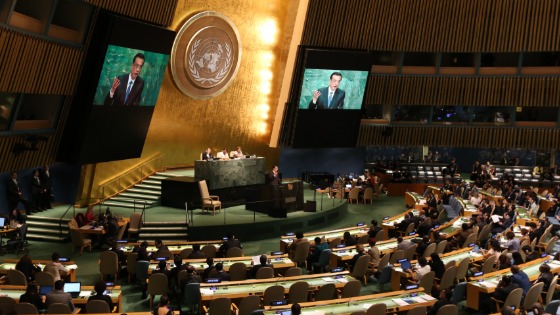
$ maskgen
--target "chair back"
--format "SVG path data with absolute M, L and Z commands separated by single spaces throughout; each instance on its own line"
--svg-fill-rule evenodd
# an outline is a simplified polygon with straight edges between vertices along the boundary
M 319 301 L 330 300 L 334 298 L 336 287 L 334 283 L 327 283 L 319 288 L 316 292 L 314 296 L 314 301 Z
M 514 308 L 519 309 L 522 296 L 523 290 L 522 288 L 518 288 L 513 290 L 508 294 L 503 306 L 516 307 Z
M 465 280 L 468 270 L 470 261 L 470 257 L 466 257 L 459 263 L 455 277 L 458 282 L 460 282 L 460 280 Z
M 445 265 L 445 269 L 448 269 L 449 268 L 457 265 L 455 260 L 450 260 L 452 261 L 448 261 Z
M 15 306 L 17 302 L 13 298 L 6 296 L 0 296 L 0 313 L 3 314 L 9 314 L 14 312 L 15 310 Z
M 367 311 L 366 310 L 366 315 L 375 315 L 386 314 L 387 308 L 386 304 L 382 303 L 378 303 L 380 304 L 375 304 L 369 307 Z
M 106 301 L 100 300 L 89 300 L 86 305 L 86 309 L 87 313 L 99 313 L 99 314 L 103 313 L 107 314 L 111 313 L 110 307 L 108 303 Z
M 238 315 L 251 315 L 252 312 L 260 308 L 260 303 L 261 301 L 259 296 L 255 295 L 251 295 L 243 298 L 239 303 L 239 308 Z
M 433 286 L 433 283 L 435 279 L 435 271 L 430 271 L 422 276 L 419 281 L 419 287 L 423 288 L 425 293 L 430 294 Z
M 462 301 L 466 299 L 466 291 L 467 283 L 465 282 L 463 282 L 456 285 L 453 291 L 453 296 L 452 294 L 451 300 L 453 304 L 457 304 Z
M 174 258 L 174 256 L 172 252 L 168 250 L 162 250 L 157 253 L 156 258 L 160 258 L 165 257 L 167 261 L 168 260 L 173 260 Z
M 458 267 L 457 266 L 453 266 L 447 269 L 446 269 L 442 277 L 440 284 L 440 290 L 444 290 L 450 287 L 454 284 L 454 282 Z
M 355 187 L 351 189 L 349 193 L 349 200 L 351 204 L 353 200 L 356 200 L 358 203 L 359 192 L 360 194 L 360 189 L 356 187 Z
M 371 203 L 373 199 L 373 188 L 371 187 L 366 187 L 363 194 L 363 200 L 365 204 L 368 199 Z
M 325 249 L 320 253 L 318 262 L 316 266 L 317 266 L 322 270 L 319 272 L 322 272 L 324 267 L 329 265 L 330 261 L 331 251 L 331 249 Z
M 209 303 L 208 315 L 218 315 L 231 314 L 232 310 L 231 309 L 231 305 L 232 303 L 230 298 L 219 298 L 211 300 L 210 305 Z
M 360 291 L 362 287 L 361 282 L 357 280 L 354 280 L 347 282 L 342 289 L 341 298 L 349 298 L 353 297 L 358 296 L 360 295 Z
M 558 279 L 558 275 L 555 275 L 552 281 L 546 294 L 545 304 L 547 304 L 548 305 L 551 301 L 554 294 L 555 293 Z M 556 314 L 555 312 L 554 314 Z
M 7 274 L 8 284 L 12 285 L 16 285 L 27 286 L 27 281 L 26 277 L 21 271 L 13 269 L 7 270 Z
M 406 229 L 404 233 L 405 236 L 407 236 L 412 232 L 414 231 L 414 223 L 410 223 Z
M 263 296 L 263 306 L 270 306 L 271 301 L 276 301 L 283 300 L 284 298 L 284 287 L 280 285 L 275 285 L 269 287 L 265 289 Z
M 538 282 L 531 287 L 525 296 L 523 300 L 523 305 L 524 309 L 529 310 L 536 301 L 537 303 L 541 294 L 544 286 L 544 282 Z
M 150 263 L 149 261 L 137 261 L 136 264 L 136 279 L 142 284 L 146 283 L 145 282 L 148 278 L 148 271 Z
M 456 315 L 458 311 L 457 305 L 453 304 L 449 304 L 441 307 L 436 314 L 437 315 Z
M 488 224 L 484 226 L 480 232 L 477 237 L 477 243 L 480 244 L 488 239 L 491 231 L 492 225 L 490 224 Z
M 547 245 L 544 250 L 545 253 L 550 254 L 552 250 L 558 239 L 558 236 L 553 236 L 555 237 L 551 238 L 547 244 Z
M 370 257 L 369 255 L 364 255 L 360 257 L 359 257 L 355 264 L 353 268 L 352 274 L 355 278 L 359 280 L 361 279 L 366 283 L 367 283 L 365 277 L 369 263 Z
M 548 303 L 547 302 L 544 310 L 545 314 L 557 314 L 557 311 L 560 305 L 560 300 L 555 300 Z
M 405 252 L 402 250 L 398 250 L 391 254 L 391 256 L 389 262 L 390 264 L 394 264 L 398 262 L 397 261 L 404 258 L 405 256 Z
M 119 270 L 118 260 L 118 256 L 115 252 L 106 250 L 108 251 L 105 251 L 100 254 L 99 267 L 100 273 L 103 275 L 113 275 L 118 274 Z
M 308 294 L 309 286 L 308 282 L 304 281 L 297 281 L 290 286 L 288 296 L 289 304 L 300 303 L 307 302 L 308 298 Z
M 257 272 L 255 276 L 255 279 L 267 279 L 274 278 L 274 269 L 271 267 L 261 267 Z
M 472 233 L 468 235 L 463 244 L 462 248 L 466 248 L 471 244 L 475 243 L 477 235 L 474 233 Z
M 247 266 L 242 262 L 237 262 L 233 264 L 230 267 L 228 272 L 230 276 L 230 281 L 239 281 L 246 280 L 247 276 Z
M 383 241 L 387 240 L 387 236 L 385 231 L 383 230 L 379 230 L 381 231 L 378 231 L 375 237 L 377 242 L 382 241 Z
M 201 196 L 202 199 L 207 198 L 209 198 L 210 194 L 209 193 L 208 187 L 206 181 L 207 180 L 202 180 L 198 182 Z
M 482 266 L 482 270 L 484 274 L 486 274 L 492 272 L 494 269 L 494 265 L 496 264 L 497 256 L 495 255 L 493 255 L 491 256 L 485 260 Z
M 75 218 L 74 218 L 76 222 L 78 227 L 81 227 L 85 225 L 86 224 L 86 220 L 84 215 L 83 213 L 80 213 L 76 214 Z
M 182 306 L 185 306 L 189 308 L 191 314 L 195 313 L 197 314 L 199 313 L 198 308 L 201 299 L 200 288 L 200 283 L 187 283 L 184 287 L 184 291 L 180 300 Z
M 126 261 L 127 271 L 129 275 L 132 275 L 136 273 L 136 262 L 138 255 L 138 253 L 129 253 L 126 258 Z
M 167 294 L 168 290 L 168 279 L 166 275 L 162 273 L 154 273 L 149 276 L 148 291 L 149 294 L 156 295 L 163 295 Z
M 415 244 L 409 247 L 409 248 L 405 250 L 404 256 L 410 261 L 414 260 L 414 256 L 416 252 L 416 250 L 418 246 L 418 244 Z
M 357 244 L 368 244 L 369 239 L 369 235 L 368 234 L 364 234 L 366 235 L 363 235 L 357 239 Z
M 427 313 L 427 307 L 425 306 L 416 306 L 412 308 L 405 314 L 410 315 L 426 315 Z
M 360 310 L 358 311 L 354 311 L 349 314 L 351 315 L 367 315 L 366 311 Z
M 38 286 L 54 286 L 55 280 L 55 279 L 54 275 L 48 272 L 40 271 L 42 272 L 37 272 L 35 275 L 35 280 Z
M 15 313 L 18 314 L 39 314 L 38 309 L 33 304 L 25 302 L 20 302 L 15 304 Z
M 59 303 L 52 303 L 54 304 L 50 304 L 47 309 L 47 314 L 72 314 L 72 312 L 67 304 Z
M 329 241 L 329 249 L 337 248 L 335 247 L 341 244 L 341 238 L 335 238 Z
M 437 244 L 436 243 L 432 243 L 428 245 L 423 254 L 423 257 L 427 258 L 430 257 L 431 254 L 435 252 Z
M 382 285 L 390 282 L 391 280 L 391 276 L 393 268 L 393 266 L 391 265 L 387 265 L 382 268 L 380 274 L 378 281 L 378 283 Z
M 230 247 L 226 252 L 226 258 L 239 257 L 244 257 L 242 249 L 237 247 Z
M 436 253 L 442 255 L 445 250 L 447 244 L 447 240 L 443 240 L 439 242 L 436 247 L 435 252 Z
M 117 240 L 121 240 L 122 239 L 127 227 L 127 224 L 122 224 L 124 225 L 120 226 L 117 236 Z
M 84 239 L 82 233 L 78 230 L 80 229 L 71 229 L 69 230 L 72 243 L 73 246 L 76 247 L 82 247 L 84 244 Z
M 205 245 L 201 248 L 201 252 L 205 254 L 207 258 L 215 258 L 216 256 L 217 251 L 215 246 L 213 245 L 207 244 L 209 245 Z
M 141 227 L 141 220 L 142 216 L 141 213 L 137 212 L 133 213 L 132 213 L 130 217 L 130 223 L 128 231 L 133 234 L 138 234 L 139 231 Z
M 191 248 L 187 248 L 183 249 L 180 253 L 181 260 L 182 259 L 187 259 L 189 255 L 193 252 L 193 249 Z
M 71 218 L 69 222 L 68 221 L 68 225 L 69 229 L 79 229 L 79 227 L 80 227 L 75 219 L 76 218 Z
M 379 270 L 383 268 L 389 264 L 390 259 L 391 255 L 389 254 L 384 254 L 379 261 L 377 268 Z
M 295 252 L 294 259 L 293 259 L 296 264 L 299 264 L 306 263 L 309 252 L 310 246 L 310 242 L 302 242 L 298 244 L 297 244 Z
M 292 267 L 288 269 L 285 274 L 285 277 L 289 277 L 300 276 L 302 275 L 302 269 L 298 267 Z

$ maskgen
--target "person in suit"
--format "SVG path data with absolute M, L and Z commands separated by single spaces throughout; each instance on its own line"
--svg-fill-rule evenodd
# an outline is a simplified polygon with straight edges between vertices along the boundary
M 53 196 L 53 187 L 52 180 L 50 172 L 50 169 L 48 165 L 45 165 L 43 169 L 41 170 L 40 175 L 40 179 L 42 183 L 44 190 L 44 195 L 42 208 L 47 209 L 52 209 L 51 200 Z
M 109 105 L 118 106 L 139 106 L 144 85 L 144 80 L 139 76 L 145 61 L 144 54 L 138 53 L 134 56 L 131 68 L 130 74 L 124 74 L 114 78 L 111 89 L 105 98 L 104 105 L 111 106 Z
M 255 279 L 257 274 L 258 270 L 264 267 L 272 267 L 272 266 L 268 264 L 268 259 L 266 255 L 261 255 L 259 258 L 260 264 L 253 265 L 250 272 L 251 276 L 251 278 Z
M 217 272 L 215 278 L 221 279 L 221 281 L 230 281 L 230 276 L 227 272 L 223 270 L 223 265 L 221 262 L 216 264 L 215 268 Z
M 281 181 L 279 173 L 279 169 L 277 165 L 274 165 L 273 169 L 272 170 L 269 174 L 268 176 L 269 178 L 269 183 L 272 185 L 277 185 L 281 184 Z
M 233 233 L 229 232 L 228 232 L 226 236 L 227 236 L 227 240 L 225 240 L 222 244 L 219 249 L 219 251 L 225 258 L 225 255 L 228 249 L 235 247 L 241 248 L 242 250 L 242 246 L 239 240 L 234 237 Z
M 31 186 L 32 204 L 34 209 L 40 211 L 44 210 L 43 207 L 43 202 L 44 194 L 45 190 L 42 184 L 42 182 L 39 175 L 39 170 L 35 170 L 33 173 L 32 183 Z
M 64 292 L 64 281 L 60 280 L 57 280 L 54 285 L 54 289 L 46 295 L 46 304 L 47 308 L 52 304 L 56 303 L 60 303 L 68 305 L 71 311 L 74 311 L 74 303 L 73 305 L 72 297 L 70 293 Z
M 202 160 L 207 161 L 212 161 L 214 158 L 212 154 L 212 152 L 211 148 L 207 148 L 202 154 Z
M 27 214 L 34 212 L 34 210 L 31 205 L 31 204 L 25 197 L 21 191 L 17 178 L 17 173 L 12 171 L 10 180 L 8 182 L 7 196 L 8 198 L 8 205 L 10 210 L 16 209 L 20 201 L 21 201 L 25 208 Z
M 107 290 L 106 282 L 102 281 L 98 281 L 94 286 L 94 290 L 96 293 L 95 295 L 91 295 L 88 299 L 88 301 L 99 300 L 104 301 L 109 305 L 109 309 L 112 311 L 114 307 L 111 297 L 109 295 L 105 294 L 106 288 Z
M 338 88 L 341 82 L 342 78 L 342 74 L 339 72 L 333 72 L 330 76 L 330 83 L 328 87 L 321 88 L 315 91 L 314 92 L 312 100 L 309 105 L 309 109 L 343 109 L 344 107 L 345 91 Z
M 38 289 L 37 284 L 31 283 L 27 285 L 27 287 L 26 292 L 20 296 L 19 302 L 22 303 L 30 303 L 34 305 L 39 311 L 47 309 L 46 308 L 45 301 L 45 297 L 41 297 L 38 293 Z
M 193 244 L 192 249 L 193 247 L 193 251 L 189 254 L 187 258 L 190 259 L 195 259 L 206 258 L 206 255 L 199 249 L 201 249 L 200 244 Z

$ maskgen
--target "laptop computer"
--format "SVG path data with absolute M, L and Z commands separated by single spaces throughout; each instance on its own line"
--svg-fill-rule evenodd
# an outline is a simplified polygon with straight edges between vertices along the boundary
M 45 296 L 53 290 L 53 286 L 43 285 L 39 287 L 39 295 L 44 296 Z
M 0 229 L 1 229 L 3 230 L 5 226 L 5 219 L 4 217 L 0 217 Z
M 411 269 L 412 269 L 412 266 L 409 260 L 405 258 L 406 259 L 401 259 L 397 261 L 401 266 L 402 270 Z
M 64 292 L 69 293 L 71 294 L 72 298 L 76 298 L 79 297 L 81 290 L 81 282 L 66 282 L 64 285 Z

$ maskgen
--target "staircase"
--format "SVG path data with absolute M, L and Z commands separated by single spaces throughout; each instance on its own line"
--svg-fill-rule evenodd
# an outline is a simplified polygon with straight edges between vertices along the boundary
M 69 230 L 68 225 L 69 219 L 52 218 L 35 215 L 28 216 L 26 221 L 28 225 L 28 229 L 26 237 L 31 240 L 48 241 L 55 241 L 60 242 L 65 241 L 69 239 Z M 60 233 L 60 226 L 62 230 L 62 233 Z
M 117 207 L 137 209 L 142 208 L 146 203 L 146 209 L 156 204 L 161 199 L 161 180 L 172 177 L 181 176 L 174 174 L 161 172 L 157 172 L 137 184 L 116 196 L 110 198 L 105 201 L 103 205 Z
M 139 234 L 139 241 L 152 241 L 157 238 L 165 242 L 166 241 L 186 241 L 188 238 L 188 228 L 185 222 L 147 222 L 143 224 Z

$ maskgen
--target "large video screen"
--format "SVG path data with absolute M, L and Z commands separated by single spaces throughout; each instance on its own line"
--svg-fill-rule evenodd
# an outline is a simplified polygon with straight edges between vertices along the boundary
M 99 81 L 97 85 L 94 101 L 94 105 L 123 106 L 155 106 L 169 59 L 169 55 L 113 45 L 109 45 L 108 47 Z
M 368 71 L 325 69 L 305 69 L 299 104 L 299 109 L 333 109 L 356 110 L 361 110 L 368 76 Z

